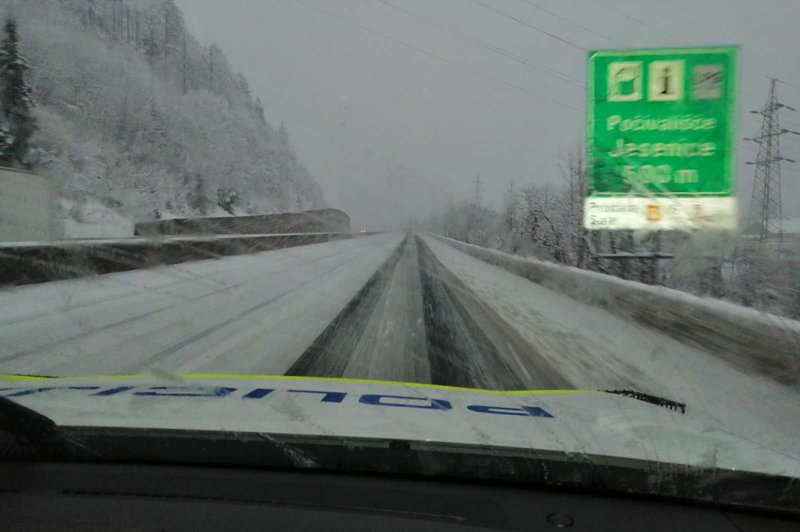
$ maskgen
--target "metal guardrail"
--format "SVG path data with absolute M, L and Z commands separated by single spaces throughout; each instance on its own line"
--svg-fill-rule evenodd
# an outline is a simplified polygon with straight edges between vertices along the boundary
M 170 235 L 252 234 L 277 233 L 349 233 L 351 229 L 350 217 L 345 213 L 337 209 L 322 209 L 311 211 L 242 216 L 182 218 L 135 223 L 135 235 L 145 236 Z

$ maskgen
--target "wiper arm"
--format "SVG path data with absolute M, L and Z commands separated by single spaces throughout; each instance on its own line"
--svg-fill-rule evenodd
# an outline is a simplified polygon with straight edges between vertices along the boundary
M 652 395 L 645 393 L 632 390 L 605 390 L 606 393 L 621 395 L 649 403 L 672 410 L 680 410 L 683 415 L 686 410 L 686 404 L 661 397 Z
M 4 397 L 0 397 L 0 431 L 6 431 L 15 437 L 19 445 L 26 447 L 32 447 L 38 455 L 46 457 L 67 455 L 74 445 L 60 433 L 54 421 L 42 414 Z M 10 450 L 6 448 L 0 448 L 0 455 L 6 455 Z

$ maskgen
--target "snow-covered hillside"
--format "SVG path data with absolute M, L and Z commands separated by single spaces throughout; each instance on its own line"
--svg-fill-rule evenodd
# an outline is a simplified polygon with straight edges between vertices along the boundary
M 220 47 L 202 45 L 186 31 L 181 11 L 169 0 L 11 0 L 4 2 L 18 20 L 22 51 L 32 66 L 30 77 L 39 129 L 34 138 L 35 151 L 32 155 L 36 171 L 62 180 L 65 197 L 72 202 L 66 211 L 79 214 L 101 204 L 127 219 L 134 220 L 224 212 L 259 213 L 300 210 L 324 206 L 320 187 L 294 155 L 285 126 L 275 129 L 266 121 L 260 101 L 250 94 L 245 76 L 233 72 Z

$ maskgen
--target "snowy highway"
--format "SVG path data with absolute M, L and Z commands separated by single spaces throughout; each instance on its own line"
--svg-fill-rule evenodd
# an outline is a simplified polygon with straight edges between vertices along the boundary
M 105 275 L 90 279 L 55 282 L 9 290 L 0 295 L 0 364 L 2 371 L 48 375 L 111 374 L 160 370 L 173 372 L 282 373 L 298 358 L 377 269 L 402 239 L 401 235 L 378 236 L 177 265 L 157 269 Z
M 453 276 L 417 237 L 396 233 L 145 270 L 9 289 L 0 294 L 0 372 L 56 376 L 95 374 L 125 374 L 155 371 L 178 373 L 257 373 L 381 379 L 499 389 L 564 388 L 572 387 L 510 327 Z
M 712 353 L 596 307 L 575 300 L 468 255 L 429 235 L 389 233 L 325 243 L 122 273 L 0 290 L 0 373 L 64 376 L 152 373 L 257 374 L 360 378 L 498 389 L 633 389 L 685 402 L 689 413 L 700 411 L 720 427 L 758 441 L 772 434 L 770 449 L 791 456 L 800 456 L 800 391 L 734 367 Z M 623 417 L 610 423 L 628 423 Z

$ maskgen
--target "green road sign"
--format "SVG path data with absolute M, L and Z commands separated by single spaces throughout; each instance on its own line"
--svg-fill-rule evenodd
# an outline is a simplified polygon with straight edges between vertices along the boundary
M 584 226 L 590 229 L 647 229 L 734 228 L 736 224 L 736 204 L 733 185 L 737 47 L 732 47 L 591 51 L 588 58 L 588 105 L 587 144 L 588 150 L 587 197 L 584 212 Z

